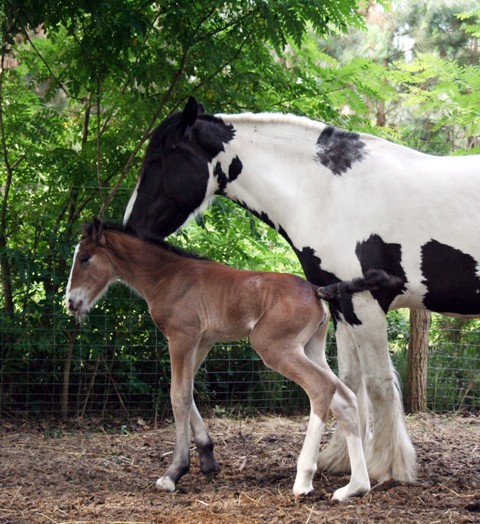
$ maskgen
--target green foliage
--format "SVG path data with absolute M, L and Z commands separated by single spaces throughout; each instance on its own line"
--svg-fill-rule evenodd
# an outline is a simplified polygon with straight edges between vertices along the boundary
M 105 0 L 72 2 L 68 0 L 5 0 L 0 11 L 2 34 L 0 81 L 0 138 L 1 146 L 0 180 L 5 191 L 0 196 L 0 262 L 2 271 L 0 377 L 0 409 L 29 409 L 40 411 L 60 405 L 63 381 L 68 380 L 71 414 L 103 409 L 107 400 L 122 409 L 126 400 L 151 399 L 159 410 L 168 392 L 168 360 L 163 337 L 153 327 L 141 302 L 124 289 L 114 290 L 80 329 L 64 314 L 63 299 L 72 250 L 77 240 L 81 221 L 103 212 L 120 220 L 138 171 L 142 149 L 154 124 L 181 106 L 190 94 L 194 94 L 212 110 L 291 108 L 290 101 L 302 98 L 305 87 L 294 79 L 304 71 L 285 67 L 287 41 L 300 46 L 309 31 L 320 34 L 362 22 L 354 0 L 304 2 L 292 0 L 278 2 L 209 0 L 202 2 L 181 1 Z M 271 268 L 299 272 L 299 265 L 276 233 L 228 202 L 218 202 L 204 218 L 202 229 L 192 225 L 177 236 L 177 243 L 238 267 Z M 111 197 L 114 185 L 126 187 Z
M 101 213 L 120 221 L 139 169 L 143 147 L 156 123 L 182 106 L 191 93 L 204 102 L 209 111 L 290 111 L 353 129 L 376 133 L 435 153 L 479 146 L 479 99 L 478 46 L 478 9 L 466 2 L 463 16 L 430 1 L 427 11 L 412 1 L 374 24 L 369 16 L 373 3 L 327 0 L 236 1 L 138 0 L 5 0 L 0 7 L 2 35 L 0 79 L 0 265 L 3 292 L 0 301 L 0 412 L 18 410 L 58 413 L 68 378 L 69 413 L 106 412 L 113 406 L 125 411 L 128 405 L 164 414 L 169 380 L 169 363 L 164 337 L 153 327 L 141 300 L 124 287 L 116 287 L 97 307 L 85 326 L 77 326 L 64 312 L 63 299 L 73 248 L 77 241 L 81 222 Z M 218 198 L 210 210 L 176 234 L 171 240 L 183 247 L 237 267 L 302 273 L 290 248 L 277 233 L 228 200 Z M 196 390 L 200 400 L 216 395 L 219 400 L 236 398 L 253 407 L 260 394 L 268 395 L 270 405 L 286 405 L 305 396 L 285 381 L 275 382 L 247 344 L 213 349 L 212 366 L 198 376 Z M 388 319 L 393 354 L 399 355 L 407 333 L 404 316 L 393 312 Z M 240 363 L 240 356 L 250 359 L 240 384 L 221 383 Z M 410 30 L 417 45 L 407 52 L 402 43 Z M 328 351 L 334 365 L 335 343 L 330 332 Z M 475 343 L 465 342 L 466 351 L 472 353 Z M 447 347 L 434 355 L 450 355 Z M 430 30 L 435 25 L 446 31 Z

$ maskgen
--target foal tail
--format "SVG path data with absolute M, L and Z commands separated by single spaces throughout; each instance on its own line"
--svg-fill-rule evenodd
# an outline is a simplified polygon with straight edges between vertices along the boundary
M 395 287 L 403 284 L 403 280 L 398 277 L 391 275 L 380 269 L 370 269 L 365 272 L 363 277 L 356 278 L 350 281 L 342 281 L 326 286 L 316 288 L 316 294 L 320 299 L 329 300 L 339 298 L 343 293 L 351 294 L 363 291 L 373 291 L 381 289 Z

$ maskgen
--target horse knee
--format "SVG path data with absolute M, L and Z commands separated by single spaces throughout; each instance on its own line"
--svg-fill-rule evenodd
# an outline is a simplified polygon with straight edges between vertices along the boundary
M 331 409 L 334 415 L 341 424 L 344 432 L 351 434 L 359 434 L 359 425 L 360 419 L 358 405 L 356 396 L 350 389 L 340 382 L 339 383 L 332 400 Z
M 378 404 L 391 401 L 395 397 L 395 393 L 397 389 L 396 383 L 393 377 L 366 377 L 366 387 L 369 398 L 373 404 Z

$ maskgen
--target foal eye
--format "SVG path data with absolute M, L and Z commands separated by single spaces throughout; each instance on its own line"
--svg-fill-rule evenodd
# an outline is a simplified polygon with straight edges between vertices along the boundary
M 81 255 L 79 259 L 81 265 L 83 266 L 87 265 L 91 257 L 90 255 L 86 254 L 82 255 Z

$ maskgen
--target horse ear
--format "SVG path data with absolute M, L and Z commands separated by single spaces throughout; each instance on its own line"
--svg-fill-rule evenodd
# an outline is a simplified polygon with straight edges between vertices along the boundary
M 105 245 L 105 240 L 103 222 L 95 218 L 93 222 L 92 234 L 91 235 L 94 241 L 99 245 Z
M 181 131 L 182 135 L 188 135 L 196 120 L 199 113 L 199 106 L 196 100 L 191 95 L 182 113 L 179 126 Z
M 87 238 L 92 236 L 93 229 L 93 225 L 91 222 L 85 221 L 82 225 L 82 238 Z

